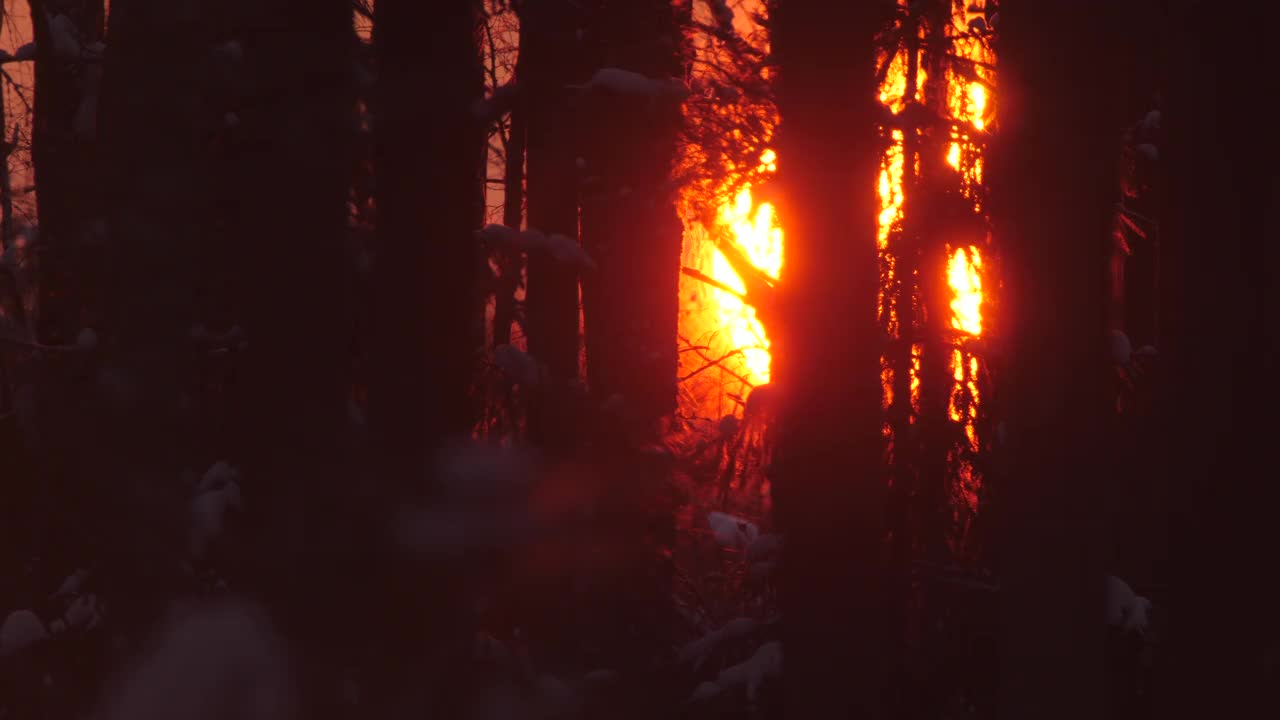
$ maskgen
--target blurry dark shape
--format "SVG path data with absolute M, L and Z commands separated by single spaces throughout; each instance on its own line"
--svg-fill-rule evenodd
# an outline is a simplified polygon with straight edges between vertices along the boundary
M 720 512 L 710 512 L 708 516 L 708 524 L 718 544 L 725 548 L 741 553 L 745 553 L 748 547 L 757 540 L 760 534 L 759 528 L 754 524 L 742 518 Z
M 286 720 L 295 716 L 296 702 L 286 650 L 262 610 L 242 600 L 229 600 L 177 609 L 158 629 L 137 661 L 107 687 L 99 715 L 106 720 L 158 720 L 179 717 L 197 720 Z
M 542 381 L 545 371 L 540 363 L 529 354 L 509 344 L 501 344 L 494 349 L 494 362 L 511 383 L 527 388 L 533 388 L 539 385 Z
M 0 657 L 7 658 L 21 653 L 40 642 L 48 637 L 48 631 L 41 620 L 31 610 L 19 610 L 8 614 L 0 625 Z
M 1147 631 L 1148 620 L 1152 607 L 1151 601 L 1145 597 L 1137 595 L 1127 583 L 1118 577 L 1108 575 L 1106 579 L 1107 587 L 1106 623 L 1110 627 L 1142 635 Z
M 765 682 L 779 677 L 783 670 L 782 644 L 777 641 L 771 641 L 761 646 L 750 658 L 736 665 L 726 668 L 719 673 L 716 683 L 722 690 L 744 690 L 749 702 L 755 702 L 762 686 Z

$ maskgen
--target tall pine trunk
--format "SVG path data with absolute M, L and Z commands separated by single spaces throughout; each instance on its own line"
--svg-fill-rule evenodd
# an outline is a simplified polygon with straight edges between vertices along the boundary
M 592 394 L 601 401 L 620 395 L 627 428 L 640 437 L 656 438 L 660 420 L 675 412 L 678 287 L 682 232 L 669 179 L 681 115 L 678 100 L 595 92 L 582 99 L 588 120 L 583 137 L 586 172 L 597 180 L 582 196 L 582 243 L 599 267 L 582 278 L 588 379 Z M 675 8 L 669 0 L 603 3 L 588 30 L 593 66 L 625 69 L 653 79 L 679 78 L 681 71 L 679 48 L 681 33 Z
M 388 494 L 382 504 L 432 497 L 421 482 L 435 453 L 451 440 L 465 437 L 472 421 L 468 387 L 476 344 L 478 248 L 472 234 L 479 229 L 485 129 L 471 112 L 483 93 L 483 74 L 476 34 L 479 26 L 478 2 L 461 0 L 430 4 L 411 0 L 383 0 L 377 4 L 374 31 L 378 68 L 376 143 L 378 250 L 375 262 L 378 290 L 375 306 L 370 414 Z M 389 551 L 377 564 L 377 607 L 385 616 L 373 668 L 379 687 L 377 693 L 387 712 L 424 711 L 433 690 L 443 716 L 458 715 L 450 656 L 461 652 L 463 624 L 455 622 L 464 612 L 451 579 Z
M 358 633 L 332 620 L 354 610 L 363 582 L 331 583 L 335 575 L 359 579 L 367 563 L 366 533 L 355 528 L 362 514 L 351 489 L 355 487 L 347 445 L 350 378 L 347 331 L 351 324 L 346 261 L 347 205 L 356 135 L 355 41 L 350 3 L 340 0 L 261 0 L 225 6 L 227 27 L 241 47 L 245 93 L 240 104 L 237 151 L 228 158 L 227 176 L 235 179 L 241 192 L 232 214 L 233 240 L 243 251 L 234 267 L 238 318 L 247 339 L 240 373 L 240 455 L 243 460 L 245 513 L 256 551 L 250 566 L 269 606 L 297 651 L 306 712 L 321 718 L 336 711 L 336 673 L 346 648 L 355 643 Z
M 886 589 L 884 547 L 886 484 L 881 468 L 880 346 L 876 318 L 877 277 L 875 232 L 877 211 L 873 180 L 879 163 L 874 140 L 879 115 L 874 84 L 874 33 L 890 15 L 892 2 L 847 4 L 792 0 L 772 6 L 772 40 L 779 67 L 779 166 L 783 185 L 782 222 L 788 233 L 788 252 L 782 276 L 784 319 L 776 328 L 775 378 L 783 394 L 774 496 L 778 523 L 788 540 L 787 557 L 781 572 L 786 668 L 784 683 L 788 717 L 885 717 Z M 830 323 L 832 312 L 842 313 L 840 323 Z
M 992 151 L 993 219 L 1008 261 L 1003 303 L 1010 340 L 1007 363 L 1010 377 L 1009 446 L 1011 468 L 1001 500 L 999 718 L 1077 718 L 1103 715 L 1105 628 L 1102 511 L 1108 458 L 1102 455 L 1107 428 L 1114 427 L 1113 387 L 1106 338 L 1106 293 L 1111 221 L 1119 191 L 1115 171 L 1124 123 L 1121 101 L 1125 68 L 1118 62 L 1126 28 L 1104 2 L 1010 4 L 1002 7 L 1001 72 L 1002 138 Z M 1074 34 L 1061 33 L 1062 13 L 1083 13 L 1091 19 Z
M 111 35 L 105 60 L 100 118 L 105 174 L 102 190 L 108 211 L 110 255 L 106 269 L 106 318 L 97 329 L 106 355 L 98 386 L 107 412 L 90 438 L 60 455 L 69 478 L 84 483 L 72 491 L 95 509 L 83 517 L 103 519 L 84 529 L 108 584 L 104 592 L 119 609 L 118 620 L 126 630 L 140 628 L 165 606 L 164 595 L 174 578 L 165 576 L 185 552 L 183 513 L 188 501 L 175 481 L 191 460 L 192 432 L 182 405 L 182 368 L 190 351 L 189 330 L 196 318 L 196 287 L 200 274 L 199 258 L 210 216 L 211 177 L 200 154 L 199 117 L 194 110 L 199 91 L 190 81 L 210 47 L 202 41 L 202 17 L 191 7 L 134 0 L 117 0 L 112 7 Z M 54 183 L 52 203 L 68 190 Z M 86 392 L 83 412 L 93 412 Z M 82 202 L 62 195 L 61 202 Z
M 1207 7 L 1197 2 L 1172 8 L 1167 32 L 1168 98 L 1166 117 L 1169 194 L 1164 234 L 1170 295 L 1175 299 L 1161 353 L 1172 360 L 1168 406 L 1166 473 L 1175 487 L 1176 508 L 1171 525 L 1168 602 L 1170 671 L 1165 688 L 1167 717 L 1274 716 L 1277 704 L 1273 690 L 1278 665 L 1274 583 L 1252 582 L 1259 568 L 1273 565 L 1277 549 L 1274 519 L 1277 496 L 1270 447 L 1274 440 L 1276 379 L 1268 348 L 1278 319 L 1266 311 L 1266 295 L 1276 278 L 1268 277 L 1265 212 L 1275 183 L 1276 143 L 1271 134 L 1251 132 L 1227 99 L 1251 96 L 1246 69 L 1270 62 L 1267 44 L 1202 33 L 1197 26 Z M 1267 21 L 1261 7 L 1238 7 L 1231 20 L 1241 27 L 1258 27 Z
M 465 434 L 471 425 L 467 383 L 474 351 L 471 304 L 474 288 L 476 204 L 475 184 L 480 182 L 479 148 L 484 132 L 469 110 L 484 89 L 474 35 L 476 19 L 474 3 L 462 0 L 440 8 L 419 7 L 420 3 L 389 1 L 378 8 L 375 29 L 379 77 L 376 128 L 378 247 L 375 269 L 377 290 L 370 399 L 371 420 L 387 451 L 416 465 L 448 437 Z M 430 29 L 430 43 L 422 40 L 423 29 Z

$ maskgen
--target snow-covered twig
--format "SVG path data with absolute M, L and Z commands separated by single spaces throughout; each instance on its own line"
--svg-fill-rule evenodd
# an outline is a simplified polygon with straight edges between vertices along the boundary
M 723 547 L 736 550 L 744 553 L 757 539 L 760 535 L 759 528 L 753 523 L 741 518 L 721 512 L 709 512 L 708 517 L 708 523 L 718 544 Z
M 587 83 L 566 85 L 568 89 L 584 91 L 602 90 L 624 95 L 647 97 L 654 100 L 666 97 L 682 101 L 689 96 L 689 89 L 683 80 L 676 78 L 654 79 L 632 71 L 611 67 L 605 67 L 596 71 Z
M 475 118 L 485 124 L 496 122 L 501 117 L 510 111 L 519 98 L 521 89 L 516 82 L 512 81 L 499 87 L 488 97 L 477 101 L 472 108 L 472 113 Z
M 1116 576 L 1108 576 L 1106 580 L 1107 603 L 1106 612 L 1106 621 L 1108 626 L 1128 632 L 1135 632 L 1139 635 L 1144 635 L 1148 625 L 1148 615 L 1153 607 L 1151 601 L 1144 597 L 1136 594 L 1126 582 Z
M 707 0 L 709 6 L 716 23 L 717 29 L 722 36 L 732 35 L 734 32 L 734 13 L 732 9 L 728 7 L 727 0 Z
M 20 46 L 12 55 L 6 51 L 0 50 L 0 64 L 4 64 L 34 60 L 37 53 L 37 46 L 33 41 Z
M 678 653 L 678 662 L 683 665 L 691 665 L 695 673 L 719 646 L 725 642 L 746 636 L 756 631 L 759 626 L 758 622 L 752 618 L 740 617 L 729 621 L 719 628 L 708 633 L 684 645 Z
M 475 233 L 476 238 L 492 248 L 504 248 L 524 253 L 545 252 L 558 262 L 576 267 L 580 270 L 596 270 L 596 264 L 576 240 L 558 233 L 547 234 L 535 228 L 529 228 L 522 231 L 500 224 L 491 224 Z

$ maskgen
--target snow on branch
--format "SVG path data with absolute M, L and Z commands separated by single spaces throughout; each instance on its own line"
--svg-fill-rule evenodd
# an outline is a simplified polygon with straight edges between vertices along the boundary
M 36 56 L 37 48 L 34 42 L 30 42 L 21 46 L 12 54 L 0 49 L 0 64 L 5 64 L 13 62 L 18 62 L 34 60 Z
M 487 246 L 495 248 L 506 248 L 517 252 L 534 253 L 545 253 L 557 262 L 572 266 L 581 271 L 594 271 L 597 267 L 594 261 L 575 239 L 557 233 L 547 234 L 539 230 L 531 228 L 521 231 L 501 224 L 491 224 L 476 233 L 476 238 Z
M 1115 576 L 1107 576 L 1107 597 L 1106 620 L 1108 626 L 1141 635 L 1145 633 L 1148 625 L 1148 614 L 1152 608 L 1152 602 L 1145 597 L 1137 595 L 1125 581 Z
M 683 100 L 689 96 L 690 90 L 684 81 L 678 78 L 656 79 L 631 71 L 612 67 L 605 67 L 596 71 L 586 84 L 567 85 L 567 89 L 583 91 L 605 91 L 623 95 L 646 97 L 652 100 L 667 99 Z
M 101 61 L 104 48 L 103 43 L 98 41 L 87 43 L 83 42 L 79 31 L 70 17 L 64 14 L 51 14 L 45 11 L 50 40 L 52 46 L 53 56 L 61 60 L 78 61 Z
M 496 88 L 490 96 L 477 101 L 472 108 L 472 114 L 478 120 L 487 125 L 495 122 L 504 115 L 512 110 L 521 93 L 521 89 L 515 81 L 511 81 Z
M 728 7 L 727 0 L 708 0 L 708 4 L 714 18 L 717 28 L 721 34 L 726 36 L 734 34 L 734 13 L 732 9 Z

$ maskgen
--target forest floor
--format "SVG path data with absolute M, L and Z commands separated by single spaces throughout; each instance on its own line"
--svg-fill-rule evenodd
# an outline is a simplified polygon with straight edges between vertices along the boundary
M 473 662 L 482 696 L 507 698 L 498 706 L 478 701 L 477 716 L 538 719 L 586 717 L 767 717 L 780 668 L 774 571 L 780 557 L 780 541 L 769 532 L 769 493 L 756 447 L 741 432 L 728 436 L 672 436 L 665 443 L 672 457 L 657 493 L 640 493 L 657 501 L 649 508 L 631 508 L 635 495 L 623 495 L 624 514 L 649 515 L 649 519 L 621 518 L 620 528 L 576 537 L 604 549 L 595 559 L 584 561 L 590 550 L 560 561 L 556 579 L 533 585 L 543 597 L 521 596 L 530 568 L 520 564 L 532 548 L 518 548 L 488 576 L 479 602 L 498 605 L 499 623 L 488 628 L 481 613 Z M 111 703 L 174 703 L 172 711 L 192 717 L 231 717 L 197 710 L 193 705 L 219 698 L 245 719 L 259 717 L 244 707 L 255 694 L 278 692 L 287 697 L 287 650 L 262 614 L 242 601 L 253 589 L 237 587 L 233 573 L 224 581 L 214 569 L 176 592 L 183 605 L 195 600 L 195 614 L 162 623 L 155 639 L 144 645 L 123 646 L 110 596 L 99 575 L 52 558 L 29 558 L 35 565 L 24 573 L 6 572 L 0 606 L 0 718 L 79 718 Z M 549 632 L 523 637 L 511 617 L 561 605 Z M 255 680 L 240 682 L 244 653 L 252 654 Z M 637 537 L 654 517 L 669 531 Z M 168 686 L 181 697 L 139 691 L 139 686 Z M 610 651 L 595 634 L 616 638 L 619 646 Z M 643 548 L 620 550 L 614 534 Z M 739 465 L 750 466 L 732 483 L 725 479 Z M 355 681 L 341 693 L 358 704 Z M 525 573 L 524 579 L 501 578 L 503 572 Z M 226 681 L 243 687 L 218 690 Z M 234 521 L 224 529 L 235 535 Z

